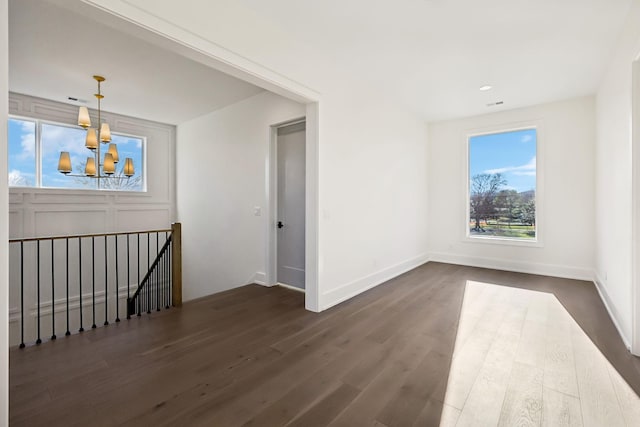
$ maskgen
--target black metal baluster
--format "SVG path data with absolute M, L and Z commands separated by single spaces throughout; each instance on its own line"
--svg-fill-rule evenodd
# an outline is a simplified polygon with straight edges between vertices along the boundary
M 152 292 L 151 294 L 152 289 L 147 286 L 147 313 L 150 314 L 151 312 Z M 150 233 L 147 232 L 147 264 L 148 262 L 147 271 L 148 272 L 150 268 Z
M 92 329 L 95 329 L 97 327 L 95 321 L 95 283 L 96 279 L 95 274 L 95 238 L 96 237 L 92 236 Z
M 40 329 L 40 271 L 40 240 L 37 240 L 37 337 L 36 344 L 40 344 L 42 342 L 41 338 Z
M 105 235 L 104 238 L 105 263 L 105 282 L 104 301 L 105 319 L 104 324 L 105 326 L 109 324 L 108 320 L 108 248 L 107 241 L 108 243 L 107 235 Z
M 159 288 L 160 284 L 159 273 L 159 267 L 156 263 L 156 267 L 154 268 L 155 286 L 154 285 L 156 300 L 155 299 L 156 306 L 156 311 L 160 311 L 159 300 Z
M 130 275 L 130 235 L 126 233 L 127 245 L 127 319 L 131 318 L 129 309 L 130 291 L 130 280 L 131 282 Z
M 155 271 L 151 271 L 147 285 L 149 292 L 149 296 L 148 294 L 149 300 L 149 306 L 148 308 L 150 313 L 153 308 L 154 296 L 154 285 Z
M 165 294 L 164 289 L 164 276 L 163 272 L 164 262 L 164 254 L 163 252 L 159 261 L 157 268 L 160 270 L 158 275 L 159 279 L 158 292 L 158 303 L 157 308 L 159 312 L 163 306 Z
M 160 311 L 160 287 L 159 274 L 156 274 L 157 281 L 156 286 L 156 311 Z M 156 232 L 156 247 L 157 257 L 159 254 L 160 249 L 159 246 L 159 232 Z M 157 269 L 159 267 L 156 267 L 156 271 Z
M 21 318 L 21 339 L 20 348 L 25 348 L 24 337 L 24 242 L 20 241 L 20 272 L 21 277 L 20 282 L 20 294 L 21 308 L 20 312 Z
M 172 275 L 173 267 L 173 261 L 172 263 L 173 253 L 172 249 L 173 243 L 173 236 L 169 248 L 169 255 L 168 259 L 169 271 L 170 283 L 171 283 L 169 295 L 169 303 L 168 307 L 172 305 L 173 291 L 172 293 L 173 283 L 173 279 Z
M 78 248 L 79 254 L 78 258 L 79 262 L 79 313 L 80 323 L 79 332 L 84 332 L 83 323 L 83 316 L 82 295 L 83 297 L 82 288 L 82 246 L 81 244 L 82 238 L 78 236 Z
M 163 259 L 160 259 L 158 263 L 156 268 L 158 272 L 157 275 L 158 280 L 157 291 L 157 311 L 160 311 L 162 306 L 163 286 L 163 277 L 162 273 Z
M 147 289 L 149 288 L 143 287 L 142 288 L 140 297 L 142 302 L 142 312 L 146 312 L 147 306 Z M 141 284 L 139 280 L 138 286 L 141 286 Z
M 66 327 L 65 337 L 70 335 L 69 308 L 69 238 L 65 238 L 66 246 Z
M 114 236 L 115 240 L 115 278 L 116 300 L 116 322 L 120 322 L 119 313 L 119 283 L 118 256 L 118 236 L 117 234 Z
M 51 340 L 55 340 L 57 338 L 55 332 L 55 293 L 54 289 L 55 285 L 55 277 L 54 264 L 55 266 L 54 257 L 54 241 L 55 240 L 51 239 L 51 291 L 52 289 L 51 296 L 51 309 L 52 329 L 52 333 Z
M 139 289 L 140 285 L 140 233 L 137 233 L 137 290 Z M 141 297 L 142 297 L 141 293 L 138 293 L 137 302 L 137 316 L 141 316 Z
M 163 281 L 164 279 L 163 292 L 162 304 L 166 309 L 166 301 L 168 293 L 167 291 L 166 262 L 167 257 L 167 253 L 165 252 L 163 256 Z M 165 232 L 165 244 L 167 240 L 167 232 Z
M 171 296 L 172 290 L 172 279 L 170 270 L 171 268 L 171 252 L 173 243 L 171 239 L 167 248 L 166 261 L 167 292 L 166 309 L 169 309 L 170 305 Z M 166 238 L 169 239 L 169 234 Z
M 162 258 L 159 264 L 160 270 L 159 274 L 160 280 L 160 291 L 161 295 L 160 300 L 159 309 L 163 307 L 166 294 L 165 289 L 166 283 L 165 279 L 164 270 L 165 253 L 162 253 Z

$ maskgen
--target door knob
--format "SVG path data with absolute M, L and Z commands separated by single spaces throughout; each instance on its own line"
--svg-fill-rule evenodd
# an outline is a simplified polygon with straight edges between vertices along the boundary
M 283 224 L 283 223 L 280 221 L 277 222 L 277 226 L 280 230 L 281 227 L 282 229 L 284 225 Z

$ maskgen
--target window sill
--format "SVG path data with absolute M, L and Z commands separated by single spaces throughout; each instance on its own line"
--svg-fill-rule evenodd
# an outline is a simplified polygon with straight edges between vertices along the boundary
M 51 187 L 26 187 L 12 186 L 8 188 L 10 193 L 19 194 L 19 193 L 26 194 L 45 194 L 76 195 L 119 195 L 142 196 L 150 196 L 147 190 L 138 190 L 134 191 L 128 190 L 98 189 L 59 188 Z
M 534 240 L 527 240 L 511 238 L 491 237 L 476 237 L 466 236 L 462 241 L 466 243 L 485 244 L 500 245 L 509 246 L 532 247 L 543 247 L 544 245 L 538 237 Z

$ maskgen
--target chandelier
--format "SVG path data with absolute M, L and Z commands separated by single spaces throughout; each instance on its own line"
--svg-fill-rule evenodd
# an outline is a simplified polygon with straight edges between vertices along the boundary
M 111 143 L 111 133 L 108 123 L 101 123 L 101 101 L 104 97 L 101 93 L 101 82 L 105 81 L 104 77 L 96 75 L 92 77 L 97 81 L 98 88 L 98 92 L 94 95 L 97 99 L 97 107 L 98 118 L 96 127 L 91 127 L 91 121 L 87 107 L 83 106 L 79 107 L 78 121 L 78 125 L 87 130 L 85 143 L 85 147 L 94 153 L 92 157 L 88 157 L 85 166 L 84 175 L 71 175 L 72 168 L 70 155 L 68 151 L 62 151 L 59 158 L 58 171 L 67 176 L 75 176 L 102 179 L 109 178 L 113 178 L 116 171 L 116 165 L 119 161 L 119 157 L 116 143 Z M 135 174 L 134 166 L 132 158 L 126 158 L 121 173 L 128 178 Z M 101 164 L 101 156 L 100 143 L 108 145 Z

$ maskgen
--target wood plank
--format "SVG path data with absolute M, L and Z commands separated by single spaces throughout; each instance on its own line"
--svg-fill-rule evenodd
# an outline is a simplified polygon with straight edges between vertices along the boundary
M 626 425 L 606 366 L 606 359 L 595 348 L 593 344 L 576 325 L 572 331 L 572 342 L 574 353 L 582 416 L 584 426 L 601 426 L 605 425 L 612 427 Z
M 515 362 L 513 366 L 509 385 L 506 392 L 501 414 L 499 419 L 498 426 L 540 426 L 542 418 L 542 391 L 543 369 L 538 367 L 523 364 Z
M 12 426 L 56 425 L 239 425 L 328 424 L 336 426 L 463 425 L 472 419 L 484 419 L 487 425 L 522 421 L 573 425 L 576 398 L 585 399 L 589 407 L 580 406 L 580 414 L 593 411 L 591 424 L 632 425 L 639 416 L 639 402 L 632 389 L 640 390 L 639 363 L 624 349 L 592 283 L 434 263 L 428 263 L 320 314 L 304 311 L 304 294 L 283 289 L 250 285 L 186 303 L 180 308 L 155 313 L 22 350 L 10 349 L 10 422 Z M 520 389 L 511 382 L 521 368 L 512 373 L 512 365 L 545 372 L 541 388 Z M 447 391 L 450 364 L 466 378 L 461 384 L 453 380 Z M 540 412 L 522 410 L 542 399 Z M 461 396 L 454 408 L 445 393 Z M 528 290 L 551 292 L 560 300 L 559 304 L 551 294 L 531 295 Z M 567 312 L 576 319 L 593 343 L 579 330 Z M 519 347 L 522 332 L 529 338 Z M 504 404 L 504 419 L 496 418 Z M 524 363 L 512 364 L 516 356 Z M 571 383 L 571 369 L 577 374 Z
M 320 427 L 328 425 L 342 410 L 352 402 L 355 397 L 359 394 L 359 390 L 347 384 L 341 384 L 337 389 L 322 399 L 315 405 L 286 426 L 297 427 Z
M 550 388 L 544 387 L 543 392 L 543 409 L 542 426 L 549 427 L 579 427 L 583 426 L 579 400 L 577 397 L 564 394 Z

